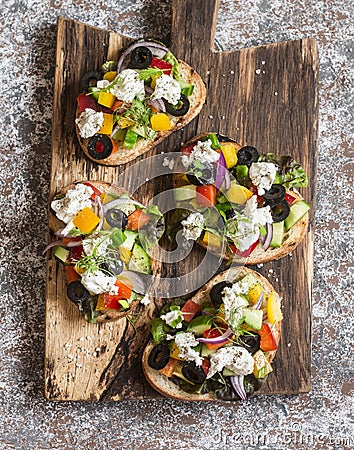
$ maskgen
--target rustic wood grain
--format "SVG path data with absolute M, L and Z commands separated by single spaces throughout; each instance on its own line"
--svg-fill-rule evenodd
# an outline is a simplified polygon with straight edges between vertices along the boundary
M 307 39 L 221 53 L 212 51 L 218 2 L 214 0 L 173 0 L 171 47 L 177 55 L 195 68 L 204 79 L 208 88 L 207 101 L 199 117 L 181 131 L 175 133 L 144 158 L 166 151 L 177 151 L 180 147 L 180 143 L 206 131 L 216 130 L 231 137 L 243 144 L 255 145 L 260 151 L 293 155 L 305 167 L 310 179 L 310 188 L 302 190 L 305 199 L 311 203 L 310 224 L 306 239 L 290 256 L 255 269 L 269 278 L 283 298 L 285 318 L 281 343 L 274 365 L 275 369 L 262 393 L 298 393 L 310 390 L 311 348 L 311 305 L 314 213 L 316 184 L 317 144 L 317 51 L 315 41 Z M 46 313 L 45 393 L 50 400 L 110 400 L 152 398 L 160 396 L 146 383 L 141 371 L 140 359 L 143 348 L 149 337 L 149 321 L 159 309 L 164 300 L 158 298 L 145 309 L 141 308 L 131 318 L 112 323 L 95 325 L 88 324 L 81 318 L 77 309 L 66 299 L 64 274 L 61 266 L 49 254 L 47 262 Z M 84 157 L 76 139 L 74 127 L 75 110 L 80 78 L 87 71 L 99 67 L 107 58 L 116 60 L 119 49 L 131 42 L 127 38 L 60 17 L 58 23 L 53 122 L 52 165 L 50 185 L 50 196 L 75 180 L 84 179 L 114 181 L 122 174 L 125 186 L 129 190 L 130 180 L 124 174 L 125 166 L 117 168 L 97 165 Z M 162 276 L 174 276 L 190 270 L 204 257 L 204 251 L 196 246 L 192 256 L 177 266 L 155 263 L 155 271 Z M 135 194 L 140 201 L 146 201 L 159 191 L 166 189 L 168 180 L 157 180 L 149 182 Z M 148 162 L 144 170 L 148 173 Z

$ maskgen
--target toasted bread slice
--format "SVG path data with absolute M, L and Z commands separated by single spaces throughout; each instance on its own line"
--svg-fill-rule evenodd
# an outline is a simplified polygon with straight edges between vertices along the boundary
M 126 316 L 136 309 L 139 305 L 140 300 L 133 300 L 130 305 L 129 310 L 121 312 L 117 310 L 111 309 L 103 310 L 99 312 L 100 314 L 96 322 L 105 322 L 114 321 L 122 318 Z M 109 192 L 118 195 L 124 194 L 128 194 L 131 199 L 134 199 L 127 191 L 120 187 L 106 182 L 100 181 L 91 181 L 90 179 L 89 183 L 103 193 L 107 193 Z M 63 223 L 56 217 L 54 213 L 50 213 L 49 220 L 49 226 L 51 231 L 55 233 L 63 227 Z M 74 188 L 75 184 L 77 184 L 86 181 L 77 181 L 66 187 L 60 192 L 56 196 L 64 194 L 70 189 Z
M 277 260 L 290 254 L 301 242 L 307 233 L 309 220 L 309 215 L 307 212 L 290 230 L 284 233 L 283 242 L 280 247 L 270 247 L 266 250 L 259 244 L 247 258 L 241 258 L 234 254 L 227 245 L 226 250 L 223 254 L 216 248 L 207 248 L 212 252 L 217 255 L 222 257 L 226 260 L 234 259 L 239 260 L 242 264 L 253 265 L 268 262 L 273 260 Z M 179 175 L 173 175 L 173 187 L 176 188 L 180 187 L 188 183 Z M 222 144 L 232 143 L 237 150 L 241 149 L 241 145 L 232 140 L 228 140 L 225 136 L 221 136 L 222 140 Z M 290 194 L 298 200 L 303 200 L 302 196 L 296 189 L 292 189 Z M 197 141 L 208 133 L 195 137 L 184 145 L 187 146 Z M 196 242 L 205 249 L 207 246 L 200 237 Z M 182 167 L 182 163 L 178 161 L 175 167 Z
M 140 139 L 132 149 L 125 148 L 122 143 L 116 143 L 116 148 L 108 158 L 99 160 L 92 158 L 88 151 L 88 145 L 89 139 L 83 139 L 80 135 L 76 124 L 76 133 L 80 144 L 87 157 L 100 164 L 111 166 L 118 166 L 133 160 L 139 156 L 142 155 L 152 149 L 172 133 L 188 124 L 198 115 L 202 108 L 206 98 L 206 89 L 203 81 L 199 74 L 194 69 L 184 62 L 179 59 L 181 77 L 186 83 L 194 85 L 194 89 L 192 94 L 188 98 L 190 105 L 189 111 L 183 116 L 179 117 L 169 115 L 170 121 L 172 126 L 171 130 L 158 132 L 152 140 Z M 80 110 L 77 108 L 76 118 L 80 115 Z
M 217 400 L 212 391 L 206 394 L 200 394 L 188 393 L 180 388 L 168 378 L 157 370 L 150 367 L 148 363 L 148 358 L 151 351 L 154 346 L 154 342 L 149 342 L 144 350 L 142 358 L 142 366 L 145 377 L 151 386 L 158 392 L 164 396 L 184 401 L 204 401 Z M 249 273 L 252 273 L 260 282 L 268 293 L 275 290 L 266 278 L 251 269 L 239 266 L 234 266 L 229 269 L 215 276 L 201 289 L 191 298 L 196 303 L 202 305 L 209 299 L 209 293 L 213 286 L 223 281 L 235 282 L 239 280 Z M 281 335 L 282 322 L 277 322 L 272 328 L 272 332 L 278 346 Z M 272 362 L 276 354 L 276 350 L 268 352 L 270 362 Z

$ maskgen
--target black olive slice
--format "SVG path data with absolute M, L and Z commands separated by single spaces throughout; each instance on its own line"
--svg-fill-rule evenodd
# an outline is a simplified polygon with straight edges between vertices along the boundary
M 164 100 L 166 111 L 169 114 L 175 116 L 182 116 L 186 114 L 189 110 L 190 106 L 190 103 L 188 99 L 185 95 L 181 94 L 180 100 L 176 106 L 173 105 Z
M 182 370 L 182 375 L 189 381 L 195 384 L 201 384 L 205 381 L 206 377 L 204 371 L 201 366 L 197 366 L 195 362 L 192 361 L 187 363 L 183 365 Z
M 242 346 L 246 348 L 246 350 L 250 352 L 252 355 L 257 352 L 260 348 L 260 336 L 257 334 L 251 334 L 249 335 L 243 335 L 240 337 L 241 343 Z
M 107 158 L 111 155 L 113 149 L 113 145 L 111 139 L 107 135 L 101 134 L 97 134 L 89 139 L 88 146 L 88 152 L 91 157 L 95 159 L 100 160 Z
M 286 219 L 288 216 L 290 212 L 290 207 L 286 200 L 283 200 L 278 203 L 272 206 L 271 207 L 271 212 L 273 220 L 273 222 L 280 222 Z
M 120 258 L 119 252 L 112 252 L 112 251 L 107 253 L 105 260 L 101 265 L 102 270 L 108 272 L 113 275 L 117 276 L 119 275 L 123 272 L 124 268 L 124 264 L 122 260 Z
M 89 293 L 88 291 L 82 284 L 79 280 L 75 280 L 68 284 L 67 289 L 67 295 L 70 301 L 77 305 L 82 303 L 89 297 Z
M 150 49 L 144 46 L 134 48 L 131 53 L 131 57 L 129 65 L 129 68 L 136 69 L 145 69 L 149 67 L 152 61 L 152 53 Z
M 259 157 L 259 153 L 257 149 L 255 147 L 251 146 L 243 146 L 237 153 L 237 165 L 245 165 L 249 167 L 250 167 L 253 162 L 257 162 Z
M 217 308 L 223 303 L 222 291 L 227 287 L 232 287 L 232 283 L 228 281 L 223 281 L 219 283 L 213 286 L 213 287 L 210 291 L 209 295 L 212 301 L 214 306 Z
M 286 194 L 286 190 L 284 186 L 280 184 L 273 184 L 271 188 L 267 191 L 265 193 L 263 196 L 266 201 L 266 203 L 271 205 L 276 204 L 283 200 L 284 200 Z
M 110 208 L 106 213 L 105 217 L 107 222 L 111 227 L 118 228 L 122 229 L 125 228 L 128 222 L 128 218 L 127 216 L 122 210 L 114 208 Z
M 83 76 L 80 81 L 80 85 L 82 89 L 82 90 L 87 91 L 90 86 L 90 82 L 93 80 L 95 80 L 96 81 L 101 79 L 102 77 L 102 72 L 96 71 L 90 71 L 83 75 Z
M 187 178 L 191 184 L 198 186 L 199 185 L 206 185 L 215 183 L 216 174 L 216 170 L 214 166 L 212 164 L 208 163 L 204 163 L 204 168 L 202 169 L 192 168 L 192 169 L 191 173 L 187 173 Z M 198 175 L 195 174 L 198 173 Z
M 167 364 L 169 360 L 170 356 L 170 352 L 169 347 L 163 344 L 159 344 L 153 348 L 150 353 L 148 359 L 148 365 L 152 368 L 158 370 L 160 370 L 164 368 Z
M 235 209 L 231 208 L 225 212 L 225 216 L 227 220 L 229 220 L 236 216 L 236 212 Z

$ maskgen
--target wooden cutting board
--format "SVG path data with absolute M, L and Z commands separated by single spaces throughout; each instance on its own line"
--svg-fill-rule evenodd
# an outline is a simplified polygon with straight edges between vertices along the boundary
M 255 269 L 269 278 L 283 298 L 284 308 L 284 324 L 281 343 L 274 365 L 274 372 L 261 392 L 293 394 L 309 391 L 311 362 L 311 299 L 313 268 L 313 236 L 316 181 L 317 141 L 317 94 L 318 72 L 317 48 L 314 40 L 306 39 L 226 52 L 213 52 L 213 46 L 218 4 L 217 0 L 173 0 L 171 48 L 177 56 L 191 65 L 201 74 L 208 88 L 207 101 L 199 117 L 181 131 L 175 133 L 146 156 L 180 149 L 180 143 L 206 131 L 218 131 L 235 139 L 242 144 L 254 145 L 262 152 L 271 151 L 275 153 L 293 155 L 304 167 L 309 176 L 311 186 L 303 191 L 304 197 L 312 206 L 308 233 L 304 241 L 291 256 Z M 87 324 L 76 308 L 67 300 L 63 268 L 50 253 L 47 261 L 46 312 L 45 393 L 49 400 L 112 400 L 154 398 L 161 397 L 146 382 L 141 371 L 140 356 L 149 337 L 149 321 L 159 310 L 165 300 L 158 299 L 129 318 L 113 323 L 95 325 Z M 130 43 L 128 38 L 60 17 L 58 21 L 55 83 L 53 113 L 52 164 L 50 184 L 50 197 L 75 180 L 97 180 L 114 181 L 124 172 L 125 166 L 117 168 L 97 165 L 83 155 L 75 135 L 74 126 L 76 103 L 75 99 L 79 92 L 79 80 L 86 71 L 98 69 L 105 60 L 117 59 L 118 51 Z M 196 266 L 204 253 L 197 247 L 190 258 L 178 265 L 156 265 L 156 271 L 163 276 L 175 276 Z M 153 180 L 138 191 L 138 199 L 144 202 L 161 190 L 166 189 L 166 180 Z M 130 180 L 123 177 L 124 183 L 128 189 Z M 143 167 L 148 177 L 148 164 Z

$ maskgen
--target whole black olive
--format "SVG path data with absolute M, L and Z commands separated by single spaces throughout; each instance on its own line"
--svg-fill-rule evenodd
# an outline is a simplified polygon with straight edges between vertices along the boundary
M 111 139 L 107 135 L 101 134 L 97 134 L 90 138 L 87 146 L 89 155 L 93 158 L 99 160 L 105 159 L 111 155 L 113 149 L 113 145 Z
M 195 362 L 193 361 L 187 363 L 183 365 L 182 370 L 182 375 L 189 381 L 195 384 L 201 384 L 205 381 L 206 377 L 204 371 L 201 366 L 197 366 Z
M 248 396 L 259 390 L 266 381 L 267 380 L 267 376 L 263 378 L 256 378 L 253 374 L 249 374 L 244 377 L 244 385 L 247 396 Z
M 101 264 L 101 268 L 105 271 L 106 271 L 116 276 L 120 275 L 123 272 L 124 268 L 124 264 L 122 260 L 120 259 L 119 254 L 118 252 L 114 252 L 110 251 L 112 252 L 108 252 L 105 258 L 105 261 Z
M 228 209 L 225 213 L 226 219 L 229 220 L 234 217 L 236 216 L 236 212 L 235 209 L 232 208 Z
M 260 336 L 257 334 L 251 334 L 249 335 L 242 335 L 240 338 L 241 342 L 240 345 L 241 345 L 253 355 L 255 353 L 260 349 Z
M 273 205 L 278 203 L 283 200 L 284 200 L 286 194 L 286 190 L 284 186 L 280 184 L 273 184 L 271 188 L 267 191 L 265 193 L 263 196 L 266 201 L 266 204 Z
M 222 291 L 227 287 L 232 287 L 232 283 L 228 281 L 223 281 L 213 286 L 209 294 L 214 306 L 214 307 L 218 308 L 223 302 Z
M 152 53 L 149 48 L 148 48 L 144 46 L 139 46 L 132 50 L 131 55 L 130 63 L 129 64 L 129 68 L 134 69 L 145 69 L 149 67 L 152 61 Z
M 180 100 L 176 106 L 173 105 L 164 100 L 166 111 L 169 114 L 177 117 L 185 115 L 189 110 L 190 106 L 190 103 L 188 99 L 185 95 L 181 94 Z
M 286 219 L 288 216 L 290 212 L 290 207 L 287 201 L 283 200 L 276 204 L 271 206 L 271 212 L 273 220 L 273 222 L 280 222 Z
M 114 208 L 110 208 L 106 213 L 105 217 L 107 222 L 111 227 L 123 229 L 125 228 L 128 222 L 128 218 L 127 216 L 122 210 Z
M 79 280 L 75 280 L 75 281 L 70 282 L 67 287 L 67 295 L 70 301 L 77 305 L 83 303 L 89 296 L 89 292 L 82 284 Z
M 250 167 L 253 162 L 257 162 L 259 157 L 259 153 L 257 149 L 255 147 L 251 146 L 243 146 L 237 153 L 237 165 L 245 165 L 249 167 Z
M 152 368 L 158 370 L 160 370 L 164 368 L 167 364 L 169 360 L 170 356 L 170 352 L 169 347 L 163 344 L 159 344 L 153 348 L 150 353 L 148 359 L 148 365 Z
M 102 77 L 102 72 L 96 71 L 90 71 L 83 75 L 83 76 L 80 81 L 80 85 L 82 89 L 82 90 L 87 91 L 90 86 L 90 82 L 93 80 L 95 80 L 96 81 L 101 79 Z
M 216 171 L 215 167 L 212 164 L 208 163 L 204 163 L 204 168 L 202 169 L 198 169 L 193 167 L 191 168 L 191 172 L 186 175 L 187 178 L 190 183 L 197 186 L 200 185 L 206 185 L 215 183 Z M 195 174 L 198 173 L 198 175 Z

